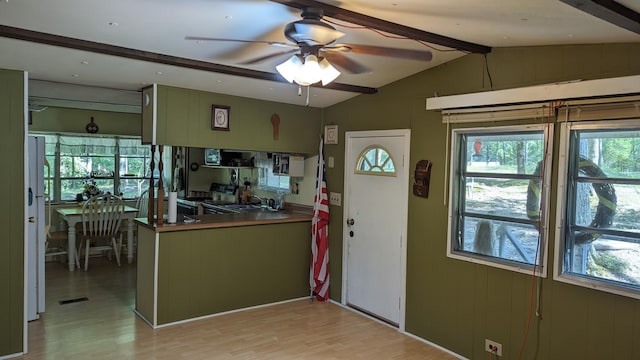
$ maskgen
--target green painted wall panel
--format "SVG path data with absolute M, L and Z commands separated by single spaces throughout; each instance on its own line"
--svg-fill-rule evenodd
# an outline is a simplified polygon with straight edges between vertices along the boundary
M 602 344 L 614 344 L 614 321 L 616 310 L 616 297 L 602 292 L 596 292 L 585 299 L 587 303 L 587 325 L 585 329 L 585 343 L 589 356 L 600 359 L 609 357 L 611 353 L 610 346 L 602 346 Z M 624 346 L 622 349 L 628 348 Z
M 272 102 L 160 85 L 158 85 L 158 122 L 157 143 L 168 145 L 185 145 L 205 148 L 209 147 L 277 152 L 288 152 L 310 154 L 317 154 L 317 144 L 321 131 L 321 109 Z M 211 112 L 214 105 L 230 106 L 230 131 L 211 130 Z M 278 114 L 280 118 L 279 135 L 278 140 L 274 140 L 271 119 L 272 114 Z
M 140 136 L 141 126 L 141 114 L 99 111 L 78 109 L 50 107 L 41 112 L 32 112 L 32 125 L 29 125 L 29 131 L 41 131 L 66 133 L 86 133 L 85 127 L 94 116 L 94 121 L 99 127 L 99 134 Z
M 445 156 L 448 136 L 446 125 L 442 124 L 440 111 L 425 111 L 425 99 L 430 97 L 486 91 L 491 88 L 481 55 L 469 55 L 383 87 L 376 95 L 368 96 L 363 95 L 325 109 L 323 123 L 339 125 L 341 144 L 326 147 L 326 156 L 335 156 L 336 167 L 327 171 L 328 191 L 344 192 L 344 131 L 411 128 L 410 169 L 418 160 L 427 159 L 433 162 L 429 199 L 419 198 L 409 194 L 406 330 L 469 358 L 485 358 L 484 340 L 488 338 L 502 343 L 505 358 L 517 358 L 527 324 L 531 276 L 446 258 L 447 208 L 445 185 L 448 160 Z M 600 340 L 604 348 L 617 347 L 618 358 L 638 358 L 640 339 L 640 301 L 580 287 L 564 284 L 551 279 L 553 263 L 549 260 L 548 278 L 541 281 L 539 312 L 542 317 L 536 317 L 537 302 L 533 304 L 533 313 L 522 358 L 555 359 L 595 359 L 612 357 L 593 347 Z M 580 79 L 584 80 L 640 74 L 640 44 L 599 45 L 496 48 L 486 57 L 495 90 Z M 332 288 L 331 298 L 340 301 L 342 269 L 333 260 L 342 254 L 342 208 L 331 207 L 330 239 Z M 553 230 L 548 259 L 553 257 Z M 554 199 L 557 191 L 555 184 L 550 192 Z M 398 110 L 389 119 L 389 109 Z M 551 219 L 555 219 L 555 209 L 551 210 Z M 625 320 L 630 318 L 636 320 L 631 324 Z
M 136 279 L 136 309 L 148 322 L 153 322 L 154 292 L 154 273 L 155 269 L 154 265 L 155 259 L 155 232 L 143 226 L 138 226 L 137 234 L 136 267 L 137 276 Z
M 11 176 L 0 176 L 0 187 L 5 195 L 2 202 L 2 215 L 0 219 L 0 226 L 3 230 L 3 235 L 0 239 L 0 303 L 0 356 L 18 353 L 23 351 L 24 277 L 24 235 L 25 216 L 24 139 L 25 135 L 24 100 L 24 73 L 19 71 L 0 70 L 0 121 L 3 126 L 0 144 L 0 152 L 5 155 L 3 162 L 5 169 L 11 169 Z
M 167 103 L 166 112 L 167 112 L 166 133 L 167 139 L 171 139 L 171 144 L 188 144 L 190 123 L 195 117 L 194 112 L 198 110 L 193 108 L 191 98 L 191 91 L 186 89 L 168 88 L 166 99 Z
M 310 245 L 310 222 L 297 223 L 253 226 L 160 233 L 158 323 L 162 324 L 252 306 L 308 296 L 308 277 Z

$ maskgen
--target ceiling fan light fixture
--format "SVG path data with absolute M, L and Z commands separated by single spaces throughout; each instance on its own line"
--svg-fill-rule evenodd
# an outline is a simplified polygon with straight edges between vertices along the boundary
M 294 55 L 286 61 L 275 67 L 279 74 L 284 77 L 288 82 L 292 83 L 295 79 L 302 65 L 302 62 L 298 55 Z
M 341 73 L 334 67 L 330 64 L 326 58 L 322 58 L 319 64 L 321 71 L 321 77 L 322 85 L 324 86 L 330 83 L 336 79 Z
M 323 86 L 328 84 L 337 78 L 341 73 L 336 69 L 324 58 L 319 61 L 316 55 L 310 54 L 305 57 L 303 62 L 300 55 L 295 55 L 280 65 L 276 66 L 276 70 L 290 83 L 294 82 L 299 85 L 306 86 L 322 81 Z
M 311 54 L 310 54 L 305 57 L 305 60 L 298 73 L 296 77 L 296 82 L 301 85 L 306 86 L 313 84 L 321 80 L 321 69 L 316 56 Z

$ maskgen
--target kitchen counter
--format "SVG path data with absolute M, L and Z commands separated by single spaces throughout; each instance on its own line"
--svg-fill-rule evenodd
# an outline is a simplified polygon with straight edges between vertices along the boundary
M 301 222 L 311 221 L 312 217 L 312 211 L 311 207 L 293 204 L 289 204 L 284 210 L 277 211 L 273 211 L 266 209 L 259 211 L 252 211 L 236 213 L 220 214 L 186 215 L 178 215 L 178 221 L 174 224 L 165 223 L 160 226 L 149 223 L 147 218 L 135 218 L 136 223 L 147 228 L 160 232 L 168 232 L 192 230 L 233 227 Z M 193 218 L 196 222 L 191 222 Z

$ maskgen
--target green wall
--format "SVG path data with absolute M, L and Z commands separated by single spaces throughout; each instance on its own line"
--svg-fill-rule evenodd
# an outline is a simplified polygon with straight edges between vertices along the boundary
M 23 351 L 24 281 L 24 238 L 25 214 L 24 141 L 25 134 L 24 103 L 24 73 L 19 71 L 0 70 L 0 119 L 3 129 L 0 139 L 0 149 L 5 156 L 3 160 L 5 168 L 10 171 L 11 175 L 0 176 L 0 186 L 4 195 L 2 203 L 2 216 L 0 216 L 0 228 L 4 231 L 0 241 L 0 299 L 0 356 L 18 353 Z
M 29 131 L 41 131 L 66 133 L 86 133 L 85 127 L 90 121 L 92 116 L 99 129 L 98 134 L 140 136 L 141 122 L 141 114 L 78 109 L 53 107 L 49 107 L 45 110 L 40 112 L 31 112 L 32 123 L 29 127 Z
M 310 154 L 316 154 L 320 135 L 321 109 L 266 101 L 174 87 L 159 85 L 157 97 L 157 144 L 179 146 L 187 145 L 192 147 L 233 149 Z M 230 106 L 230 131 L 211 130 L 212 104 Z M 278 141 L 274 139 L 271 118 L 273 114 L 278 114 L 280 120 Z
M 192 136 L 194 146 L 232 147 L 240 139 L 247 143 L 265 141 L 271 134 L 270 114 L 278 111 L 283 123 L 323 118 L 326 124 L 339 124 L 341 144 L 326 146 L 324 156 L 335 156 L 335 167 L 327 170 L 329 191 L 343 192 L 344 131 L 402 128 L 411 128 L 411 165 L 421 158 L 433 161 L 430 197 L 426 199 L 409 196 L 406 330 L 469 358 L 486 358 L 483 339 L 488 338 L 503 343 L 504 359 L 517 358 L 527 316 L 530 278 L 525 275 L 446 258 L 446 208 L 444 204 L 445 140 L 448 134 L 438 111 L 425 111 L 425 99 L 429 97 L 489 90 L 489 81 L 483 69 L 483 58 L 478 55 L 469 55 L 384 87 L 375 95 L 363 95 L 322 110 L 249 100 L 216 94 L 203 95 L 213 103 L 232 106 L 231 119 L 232 137 L 209 129 L 203 122 Z M 640 358 L 640 301 L 628 298 L 556 282 L 548 278 L 542 281 L 541 321 L 534 317 L 523 359 L 625 359 Z M 640 44 L 635 44 L 597 45 L 513 48 L 498 48 L 487 56 L 495 90 L 577 79 L 590 79 L 640 74 Z M 12 195 L 3 205 L 10 216 L 2 219 L 7 235 L 0 246 L 0 288 L 9 290 L 0 294 L 0 355 L 20 351 L 22 344 L 22 275 L 23 201 L 23 180 L 20 175 L 1 180 Z M 2 146 L 6 153 L 15 154 L 17 148 L 22 149 L 22 72 L 1 71 L 0 75 L 1 111 L 6 129 Z M 330 233 L 332 299 L 339 300 L 341 292 L 342 234 L 342 208 L 332 207 Z M 22 169 L 22 157 L 7 158 L 10 169 Z M 298 136 L 284 129 L 294 128 L 281 125 L 281 137 Z M 316 152 L 317 141 L 309 145 L 311 155 Z M 83 128 L 90 116 L 79 116 Z M 254 110 L 242 104 L 260 104 Z M 200 110 L 202 119 L 206 114 L 204 104 Z
M 344 131 L 404 128 L 411 129 L 410 169 L 419 159 L 429 159 L 433 164 L 429 199 L 409 195 L 406 319 L 406 331 L 472 359 L 489 358 L 483 347 L 486 338 L 503 343 L 503 359 L 517 359 L 527 320 L 531 276 L 453 259 L 446 258 L 447 208 L 444 204 L 445 145 L 448 135 L 439 111 L 425 111 L 425 98 L 490 90 L 481 55 L 469 55 L 381 88 L 376 95 L 363 95 L 324 110 L 324 124 L 339 124 L 341 144 L 325 146 L 325 156 L 335 156 L 335 167 L 327 170 L 328 191 L 343 192 L 344 166 Z M 533 317 L 522 359 L 640 359 L 640 301 L 629 298 L 557 282 L 551 279 L 552 265 L 549 260 L 548 278 L 542 281 L 541 319 Z M 600 45 L 506 48 L 494 49 L 487 58 L 495 90 L 578 79 L 591 79 L 640 74 L 640 44 Z M 341 299 L 342 255 L 342 208 L 332 207 L 330 228 L 331 274 L 332 280 L 331 299 Z M 553 256 L 553 236 L 552 232 L 549 259 Z

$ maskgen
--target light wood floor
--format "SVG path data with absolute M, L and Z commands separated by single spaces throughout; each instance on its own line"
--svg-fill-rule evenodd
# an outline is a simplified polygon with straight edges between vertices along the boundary
M 80 271 L 68 272 L 63 264 L 47 263 L 47 296 L 46 311 L 39 320 L 29 323 L 29 353 L 21 359 L 268 359 L 456 359 L 450 355 L 353 312 L 331 303 L 321 303 L 304 300 L 230 314 L 154 330 L 136 317 L 132 310 L 134 306 L 135 266 L 125 264 L 120 268 L 106 260 L 91 259 L 89 272 Z M 59 301 L 86 297 L 90 300 L 60 305 Z

